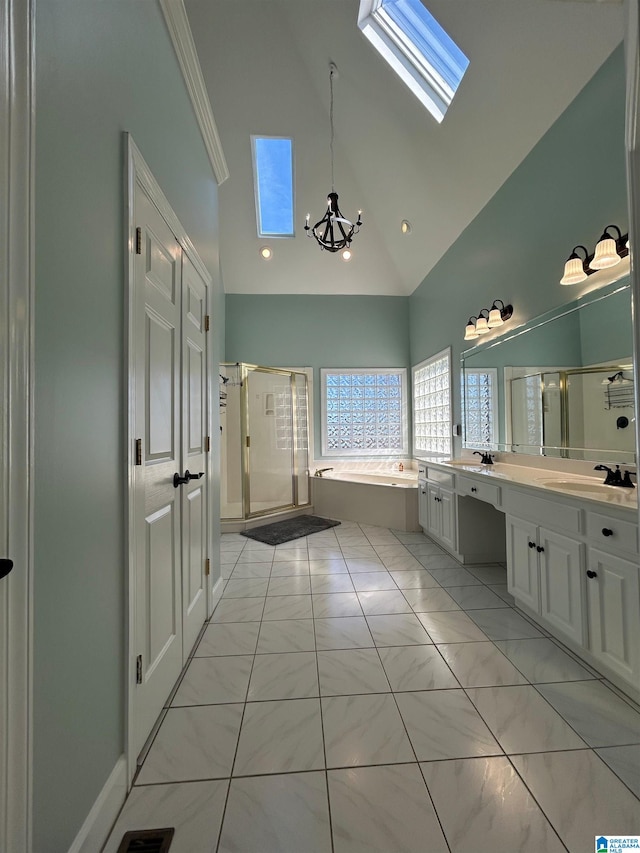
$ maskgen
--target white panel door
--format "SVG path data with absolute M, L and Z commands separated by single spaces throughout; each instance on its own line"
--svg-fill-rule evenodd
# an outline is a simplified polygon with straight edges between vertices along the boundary
M 537 526 L 529 522 L 512 516 L 507 516 L 506 532 L 507 546 L 507 568 L 508 590 L 517 599 L 538 613 L 540 605 L 538 553 L 536 549 L 537 543 Z
M 206 617 L 207 602 L 205 565 L 208 555 L 208 481 L 207 454 L 205 444 L 207 438 L 208 408 L 207 387 L 208 379 L 207 338 L 205 324 L 207 312 L 207 285 L 186 254 L 183 256 L 182 279 L 182 464 L 195 478 L 180 487 L 182 506 L 182 603 L 183 625 L 183 660 L 187 659 Z
M 135 256 L 135 432 L 142 440 L 142 464 L 134 467 L 136 565 L 134 651 L 138 660 L 138 683 L 134 693 L 134 754 L 139 754 L 181 670 L 183 662 L 181 588 L 181 490 L 174 487 L 173 478 L 181 464 L 180 405 L 181 249 L 172 232 L 144 192 L 138 186 L 136 194 L 137 221 L 142 230 L 141 253 Z
M 584 642 L 584 623 L 583 548 L 582 544 L 557 533 L 540 528 L 538 540 L 540 572 L 541 614 L 563 634 L 581 646 Z
M 640 589 L 638 565 L 594 549 L 590 549 L 587 583 L 587 595 L 589 619 L 589 646 L 593 655 L 636 687 L 640 687 Z

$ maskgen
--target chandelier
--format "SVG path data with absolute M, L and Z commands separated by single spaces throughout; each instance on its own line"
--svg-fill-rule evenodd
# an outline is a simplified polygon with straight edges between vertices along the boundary
M 362 224 L 361 211 L 358 211 L 358 220 L 354 223 L 344 217 L 339 208 L 338 195 L 335 191 L 334 178 L 334 123 L 333 114 L 334 106 L 333 83 L 338 76 L 337 66 L 331 61 L 329 67 L 330 93 L 330 119 L 331 191 L 327 197 L 327 209 L 323 217 L 314 225 L 310 227 L 310 214 L 307 214 L 304 229 L 309 237 L 314 236 L 321 249 L 334 253 L 349 248 L 354 235 L 358 233 Z

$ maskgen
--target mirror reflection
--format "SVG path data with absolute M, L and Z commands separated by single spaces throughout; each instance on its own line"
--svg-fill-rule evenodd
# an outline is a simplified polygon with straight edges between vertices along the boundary
M 509 335 L 476 347 L 462 355 L 462 372 L 464 447 L 485 448 L 586 460 L 601 459 L 605 452 L 611 460 L 629 461 L 635 458 L 635 431 L 634 420 L 635 380 L 632 362 L 632 334 L 629 284 L 617 283 L 534 320 Z

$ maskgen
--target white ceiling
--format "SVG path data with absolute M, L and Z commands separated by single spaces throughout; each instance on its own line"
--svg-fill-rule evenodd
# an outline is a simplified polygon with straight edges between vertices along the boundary
M 470 59 L 470 65 L 443 123 L 439 126 L 357 29 L 358 0 L 185 0 L 186 7 L 230 173 L 229 179 L 220 187 L 220 251 L 226 293 L 270 293 L 410 295 L 624 37 L 624 9 L 617 3 L 545 0 L 422 0 Z M 250 144 L 250 134 L 293 136 L 295 149 L 296 237 L 287 241 L 257 238 Z M 314 221 L 322 216 L 330 186 L 328 61 L 335 61 L 340 73 L 335 85 L 335 180 L 343 215 L 354 219 L 358 208 L 363 210 L 363 228 L 353 243 L 354 258 L 348 263 L 321 250 L 302 230 L 307 211 Z M 259 257 L 258 248 L 268 243 L 275 256 L 267 263 Z M 414 226 L 411 235 L 402 236 L 399 223 L 406 217 Z

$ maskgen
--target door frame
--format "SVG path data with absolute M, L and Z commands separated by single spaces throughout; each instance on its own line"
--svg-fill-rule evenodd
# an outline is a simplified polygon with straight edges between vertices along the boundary
M 35 56 L 34 49 L 34 0 L 0 0 L 0 80 L 0 114 L 8 117 L 0 129 L 0 232 L 0 275 L 3 283 L 0 289 L 0 385 L 3 402 L 0 429 L 2 453 L 0 499 L 3 534 L 9 553 L 0 555 L 14 560 L 13 572 L 0 583 L 0 789 L 0 848 L 8 853 L 23 853 L 32 849 L 33 685 L 33 457 L 34 219 Z
M 134 488 L 135 484 L 135 412 L 134 405 L 136 392 L 134 363 L 135 357 L 134 323 L 136 228 L 135 193 L 137 184 L 145 192 L 166 222 L 186 255 L 206 282 L 208 290 L 208 312 L 211 308 L 212 278 L 129 133 L 124 133 L 127 154 L 125 175 L 126 187 L 125 243 L 126 247 L 125 286 L 126 290 L 125 309 L 126 346 L 125 360 L 127 397 L 125 434 L 126 438 L 126 493 L 125 497 L 126 529 L 126 580 L 125 585 L 127 622 L 125 633 L 125 714 L 126 721 L 125 750 L 127 765 L 127 786 L 130 786 L 135 773 L 137 756 L 133 751 L 134 713 L 134 696 L 136 684 L 136 651 L 134 647 L 136 603 L 135 563 L 136 545 Z M 209 556 L 213 551 L 213 526 L 209 515 L 211 507 L 212 467 L 210 460 L 207 467 L 208 487 L 208 521 L 207 542 Z M 212 581 L 214 575 L 209 575 L 207 586 L 207 616 L 211 613 L 213 598 Z M 208 386 L 206 406 L 210 436 L 212 423 L 211 390 Z M 208 342 L 207 351 L 210 385 L 214 374 L 212 366 L 212 344 Z

